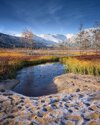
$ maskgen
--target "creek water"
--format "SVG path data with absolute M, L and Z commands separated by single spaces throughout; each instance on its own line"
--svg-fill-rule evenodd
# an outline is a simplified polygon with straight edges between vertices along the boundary
M 21 69 L 23 70 L 18 71 L 16 78 L 16 79 L 20 81 L 20 83 L 12 90 L 14 91 L 21 94 L 28 96 L 32 96 L 36 97 L 39 96 L 48 95 L 52 93 L 57 93 L 57 89 L 55 85 L 53 84 L 52 83 L 53 83 L 53 79 L 54 77 L 59 75 L 64 74 L 64 68 L 62 64 L 58 63 L 45 63 L 47 64 L 42 64 L 38 65 L 25 68 Z M 50 87 L 51 83 L 54 86 L 52 87 Z

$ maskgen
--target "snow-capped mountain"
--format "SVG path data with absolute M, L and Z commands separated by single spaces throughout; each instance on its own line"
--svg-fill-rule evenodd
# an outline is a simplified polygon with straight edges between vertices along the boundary
M 66 38 L 67 40 L 66 36 L 57 34 L 58 35 L 52 35 L 48 34 L 48 35 L 43 34 L 41 35 L 37 35 L 33 34 L 33 41 L 34 47 L 38 47 L 36 48 L 41 47 L 53 47 L 51 46 L 58 44 L 56 43 L 63 42 Z M 30 43 L 25 40 L 20 36 L 22 35 L 18 36 L 15 36 L 9 35 L 2 33 L 0 33 L 0 47 L 19 47 L 30 46 Z
M 51 40 L 47 40 L 39 36 L 34 34 L 33 37 L 33 41 L 38 43 L 46 45 L 46 46 L 50 46 L 55 44 L 55 42 Z
M 34 33 L 33 37 L 33 41 L 37 43 L 35 44 L 42 44 L 48 47 L 51 47 L 58 44 L 63 42 L 63 41 L 67 40 L 67 37 L 64 35 L 58 34 L 54 35 L 50 34 L 46 34 L 36 35 Z
M 95 37 L 95 33 L 99 33 L 100 35 L 100 28 L 88 28 L 90 29 L 85 29 L 75 35 L 74 35 L 68 39 L 67 39 L 66 43 L 70 46 L 72 47 L 73 46 L 78 46 L 78 42 L 80 39 L 80 35 L 82 36 L 81 39 L 84 40 L 88 40 L 88 43 L 89 41 L 91 48 Z M 81 34 L 82 34 L 83 35 L 81 35 Z
M 96 32 L 99 33 L 100 36 L 100 28 L 89 28 L 91 29 L 86 29 L 81 32 L 77 33 L 76 35 L 70 34 L 65 35 L 57 34 L 47 34 L 35 35 L 34 33 L 33 38 L 33 46 L 38 48 L 43 47 L 51 47 L 55 45 L 56 46 L 60 46 L 58 45 L 63 44 L 64 46 L 68 46 L 72 48 L 74 47 L 78 47 L 78 42 L 80 38 L 80 34 L 82 34 L 82 39 L 87 40 L 88 40 L 89 43 L 90 41 L 91 46 L 92 46 L 94 39 L 95 34 Z M 22 37 L 18 37 L 14 36 L 1 33 L 0 34 L 0 47 L 23 47 L 27 46 L 25 45 L 30 46 L 30 43 L 26 41 L 23 40 Z
M 49 41 L 53 43 L 57 43 L 65 41 L 67 38 L 65 35 L 57 34 L 54 35 L 50 34 L 41 34 L 37 36 L 39 36 L 39 37 L 47 41 Z

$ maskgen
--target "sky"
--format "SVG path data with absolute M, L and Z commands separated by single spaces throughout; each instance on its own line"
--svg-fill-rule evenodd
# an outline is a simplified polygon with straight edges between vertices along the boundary
M 93 26 L 94 22 L 99 21 L 100 23 L 100 0 L 0 0 L 0 32 L 6 33 L 9 34 L 19 34 L 26 28 L 30 28 L 33 32 L 35 34 L 74 34 L 78 32 L 79 28 L 80 22 L 83 23 L 84 27 L 85 28 L 89 28 Z

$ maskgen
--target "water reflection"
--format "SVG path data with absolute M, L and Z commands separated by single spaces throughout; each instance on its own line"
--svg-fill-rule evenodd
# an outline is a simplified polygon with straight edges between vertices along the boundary
M 39 65 L 26 68 L 25 68 L 18 72 L 18 74 L 16 78 L 16 79 L 20 80 L 20 84 L 17 85 L 14 89 L 14 91 L 27 96 L 38 96 L 47 95 L 52 93 L 56 93 L 57 91 L 56 86 L 53 86 L 53 90 L 50 86 L 50 84 L 51 84 L 54 77 L 56 76 L 64 73 L 64 69 L 62 65 L 59 63 L 45 63 L 47 64 L 43 64 Z

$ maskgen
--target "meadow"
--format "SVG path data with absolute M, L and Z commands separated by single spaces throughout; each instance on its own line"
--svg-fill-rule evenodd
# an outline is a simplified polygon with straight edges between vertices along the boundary
M 78 51 L 69 51 L 68 53 L 68 50 L 49 50 L 51 49 L 45 50 L 41 49 L 37 50 L 19 49 L 0 49 L 0 80 L 6 79 L 10 78 L 9 79 L 15 78 L 16 74 L 17 71 L 22 68 L 27 66 L 31 66 L 43 63 L 50 62 L 59 61 L 63 63 L 65 67 L 66 71 L 66 72 L 70 72 L 84 74 L 96 75 L 100 75 L 100 55 L 99 57 L 100 53 L 97 57 L 91 50 L 88 57 L 88 54 L 87 56 L 81 55 L 79 56 L 78 57 L 79 53 Z
M 83 74 L 90 75 L 99 76 L 100 74 L 100 55 L 96 56 L 98 55 L 86 55 L 88 56 L 84 55 L 83 56 L 69 57 L 65 57 L 60 59 L 60 61 L 64 64 L 66 72 L 75 73 L 82 74 L 85 75 Z
M 9 79 L 15 78 L 16 74 L 17 71 L 22 68 L 27 66 L 31 66 L 43 63 L 50 62 L 58 61 L 59 59 L 58 57 L 47 55 L 42 56 L 44 55 L 33 55 L 35 56 L 27 54 L 22 52 L 10 51 L 1 51 L 0 54 L 0 80 L 6 79 L 10 78 Z

